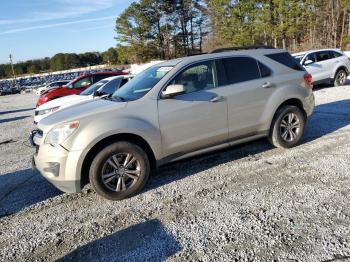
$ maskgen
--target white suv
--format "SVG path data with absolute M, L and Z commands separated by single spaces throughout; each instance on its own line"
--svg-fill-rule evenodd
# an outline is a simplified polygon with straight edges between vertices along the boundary
M 350 73 L 350 60 L 344 53 L 337 49 L 324 49 L 320 50 L 314 50 L 306 52 L 296 53 L 292 56 L 297 59 L 299 63 L 305 67 L 305 68 L 312 76 L 314 84 L 317 84 L 330 82 L 336 86 L 341 86 L 346 84 L 347 77 Z

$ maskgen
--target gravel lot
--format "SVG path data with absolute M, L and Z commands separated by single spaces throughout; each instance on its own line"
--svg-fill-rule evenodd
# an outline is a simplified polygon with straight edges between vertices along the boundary
M 350 261 L 350 102 L 350 86 L 336 88 L 324 87 L 315 91 L 317 105 L 313 117 L 308 124 L 302 145 L 290 150 L 272 148 L 266 140 L 261 140 L 167 166 L 161 169 L 158 174 L 152 177 L 145 190 L 137 196 L 120 202 L 112 202 L 99 198 L 88 185 L 80 194 L 63 194 L 30 169 L 30 159 L 33 149 L 26 145 L 27 134 L 32 128 L 33 110 L 37 96 L 32 94 L 14 95 L 0 98 L 0 261 L 39 261 L 43 260 L 78 261 L 88 260 L 113 261 L 181 261 L 185 260 L 208 261 Z

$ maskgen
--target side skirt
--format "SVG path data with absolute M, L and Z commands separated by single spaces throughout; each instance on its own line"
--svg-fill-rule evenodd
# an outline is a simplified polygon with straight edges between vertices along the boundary
M 177 153 L 166 157 L 158 161 L 157 164 L 158 167 L 163 165 L 169 163 L 177 161 L 196 156 L 205 154 L 214 151 L 244 143 L 262 138 L 268 136 L 268 131 L 262 131 L 257 133 L 248 135 L 243 137 L 238 137 L 224 143 L 204 148 L 192 152 L 182 153 Z

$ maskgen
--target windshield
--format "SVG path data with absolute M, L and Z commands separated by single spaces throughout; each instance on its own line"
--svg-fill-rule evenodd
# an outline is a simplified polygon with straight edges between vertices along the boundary
M 79 94 L 82 95 L 90 95 L 92 94 L 99 89 L 99 88 L 109 82 L 107 81 L 109 80 L 102 80 L 94 84 L 87 89 L 81 93 Z
M 129 101 L 136 100 L 142 97 L 146 94 L 166 75 L 173 67 L 167 67 L 153 66 L 143 71 L 137 75 L 131 80 L 115 92 L 113 94 L 112 98 L 119 99 L 123 101 Z

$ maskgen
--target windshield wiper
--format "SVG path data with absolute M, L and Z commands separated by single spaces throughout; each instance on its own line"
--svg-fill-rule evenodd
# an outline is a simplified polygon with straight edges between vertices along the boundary
M 126 101 L 123 97 L 115 96 L 117 95 L 113 96 L 112 95 L 112 99 L 114 99 L 118 101 L 125 102 Z

